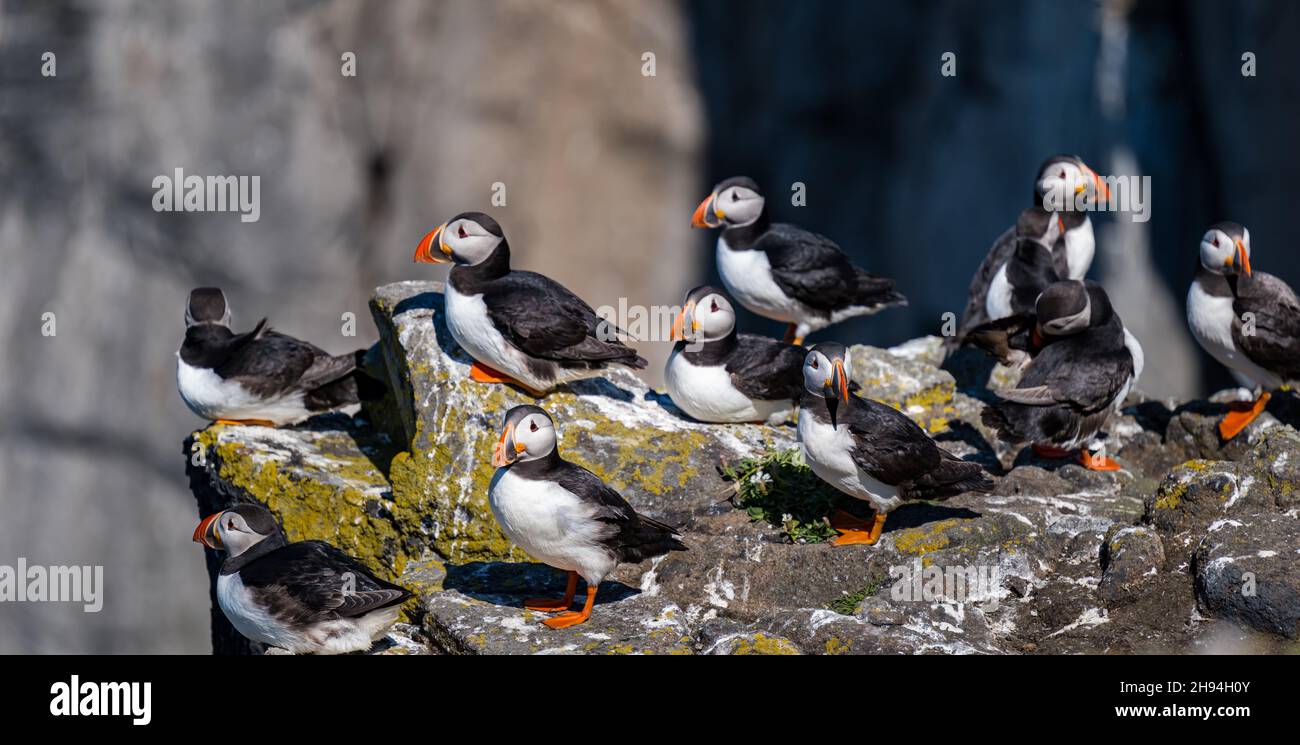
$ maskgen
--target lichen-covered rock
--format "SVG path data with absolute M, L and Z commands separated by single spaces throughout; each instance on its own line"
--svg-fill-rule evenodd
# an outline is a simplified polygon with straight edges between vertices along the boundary
M 1112 604 L 1130 597 L 1157 575 L 1164 562 L 1164 553 L 1159 535 L 1154 529 L 1144 526 L 1127 525 L 1112 527 L 1105 536 L 1100 557 L 1103 574 L 1098 587 L 1099 594 Z
M 1294 639 L 1300 638 L 1300 573 L 1296 570 L 1300 561 L 1300 519 L 1293 512 L 1284 514 L 1257 514 L 1219 520 L 1210 526 L 1195 554 L 1196 593 L 1202 608 L 1213 615 L 1233 619 L 1245 625 Z

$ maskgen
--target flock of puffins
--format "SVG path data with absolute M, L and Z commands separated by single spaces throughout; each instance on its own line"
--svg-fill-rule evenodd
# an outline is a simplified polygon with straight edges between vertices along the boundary
M 673 326 L 674 347 L 665 370 L 667 392 L 680 411 L 705 423 L 780 422 L 797 412 L 798 438 L 805 461 L 825 483 L 874 507 L 874 520 L 836 513 L 837 545 L 875 544 L 889 513 L 903 503 L 990 490 L 993 482 L 980 466 L 947 453 L 905 414 L 852 392 L 850 352 L 837 342 L 802 348 L 803 337 L 849 318 L 907 303 L 892 281 L 857 268 L 832 240 L 794 225 L 771 222 L 760 187 L 749 178 L 720 181 L 694 212 L 692 226 L 722 229 L 715 252 L 724 290 L 704 285 L 689 292 Z M 974 276 L 960 327 L 944 347 L 974 346 L 1023 372 L 1014 388 L 998 391 L 981 418 L 1006 443 L 1029 443 L 1041 457 L 1076 457 L 1088 469 L 1117 470 L 1096 437 L 1140 375 L 1144 355 L 1098 283 L 1085 279 L 1096 249 L 1088 209 L 1048 209 L 1049 194 L 1072 196 L 1075 206 L 1104 207 L 1110 199 L 1106 182 L 1074 155 L 1047 159 L 1036 176 L 1033 203 L 992 246 Z M 557 386 L 620 366 L 638 371 L 648 364 L 584 300 L 545 275 L 512 269 L 503 227 L 485 213 L 465 212 L 435 228 L 419 242 L 414 261 L 453 264 L 445 290 L 445 327 L 473 361 L 470 376 L 481 383 L 515 385 L 539 399 Z M 525 608 L 554 615 L 542 622 L 558 630 L 589 619 L 600 582 L 621 562 L 635 562 L 685 548 L 676 529 L 637 512 L 599 477 L 559 455 L 554 419 L 541 407 L 526 404 L 506 411 L 492 457 L 491 508 L 504 533 L 531 557 L 568 573 L 564 598 L 528 600 Z M 236 629 L 252 640 L 293 652 L 342 653 L 367 649 L 388 631 L 411 592 L 375 576 L 357 560 L 323 541 L 289 543 L 274 517 L 261 506 L 243 504 L 205 517 L 193 539 L 227 554 L 216 582 L 218 604 Z M 218 288 L 198 288 L 188 297 L 185 340 L 178 353 L 178 389 L 188 408 L 210 421 L 280 427 L 319 413 L 357 406 L 371 381 L 360 371 L 361 352 L 337 356 L 267 327 L 265 318 L 247 333 L 233 333 L 227 299 Z M 1188 324 L 1198 343 L 1259 395 L 1231 410 L 1219 425 L 1222 438 L 1234 438 L 1261 413 L 1271 393 L 1300 374 L 1300 299 L 1277 277 L 1251 270 L 1250 232 L 1240 224 L 1221 222 L 1208 228 L 1199 245 L 1199 267 L 1187 299 Z M 749 312 L 790 324 L 785 341 L 737 332 L 734 300 Z M 586 583 L 585 603 L 572 611 L 579 577 Z

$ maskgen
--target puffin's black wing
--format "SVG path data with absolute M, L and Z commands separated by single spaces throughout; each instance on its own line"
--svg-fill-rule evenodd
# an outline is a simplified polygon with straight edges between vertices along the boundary
M 1033 355 L 1037 350 L 1034 345 L 1033 333 L 1037 324 L 1036 315 L 1029 313 L 1022 313 L 982 324 L 967 333 L 964 343 L 979 348 L 997 359 L 1005 365 L 1014 365 L 1017 352 Z
M 596 508 L 595 518 L 608 526 L 603 542 L 621 562 L 635 563 L 676 550 L 687 550 L 676 529 L 636 512 L 624 498 L 587 469 L 560 459 L 553 476 L 560 486 Z
M 293 389 L 311 390 L 349 375 L 356 367 L 356 355 L 333 356 L 309 343 L 258 325 L 257 333 L 233 350 L 224 363 L 215 370 L 223 379 L 235 379 L 245 388 L 258 395 L 271 396 Z
M 638 369 L 644 368 L 648 363 L 633 350 L 609 334 L 607 339 L 600 338 L 600 327 L 605 323 L 590 306 L 560 284 L 542 275 L 524 271 L 513 271 L 494 281 L 483 294 L 490 320 L 509 342 L 530 356 L 560 363 L 588 363 L 617 362 Z
M 854 266 L 837 244 L 825 237 L 788 224 L 773 224 L 752 247 L 767 254 L 774 282 L 789 296 L 811 307 L 828 313 L 853 306 L 876 307 L 905 304 L 907 299 L 894 290 L 894 280 L 874 276 Z
M 798 400 L 803 389 L 802 366 L 807 353 L 804 348 L 759 335 L 739 334 L 737 347 L 728 359 L 725 367 L 735 388 L 750 398 L 758 400 Z
M 992 482 L 978 464 L 961 460 L 941 448 L 917 425 L 902 413 L 886 405 L 854 397 L 844 419 L 853 438 L 852 458 L 859 468 L 881 482 L 899 487 L 901 495 L 910 499 L 938 499 L 969 491 L 985 491 L 992 488 Z
M 969 331 L 989 321 L 986 309 L 988 291 L 993 279 L 1002 266 L 1010 259 L 1017 245 L 1014 225 L 998 237 L 990 248 L 971 280 L 968 291 L 968 302 L 963 314 L 958 332 L 949 346 L 954 347 L 962 341 Z
M 239 570 L 240 579 L 268 609 L 273 615 L 290 623 L 308 623 L 321 620 L 357 617 L 379 609 L 400 604 L 413 595 L 408 590 L 375 577 L 363 564 L 335 547 L 321 541 L 307 541 L 287 545 L 249 563 Z
M 1232 333 L 1234 342 L 1253 362 L 1288 379 L 1293 379 L 1300 375 L 1300 301 L 1294 292 L 1283 280 L 1267 273 L 1257 272 L 1251 275 L 1235 277 L 1234 319 Z
M 1122 343 L 1106 348 L 1098 344 L 1097 335 L 1089 332 L 1048 345 L 1027 369 L 1015 389 L 996 392 L 1003 400 L 1030 406 L 1048 406 L 1066 404 L 1082 412 L 1089 413 L 1099 411 L 1109 405 L 1132 377 L 1134 369 L 1132 356 Z

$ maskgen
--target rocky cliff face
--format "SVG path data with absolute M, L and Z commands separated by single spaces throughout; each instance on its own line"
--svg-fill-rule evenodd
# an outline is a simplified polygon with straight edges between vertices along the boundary
M 391 384 L 393 393 L 355 419 L 328 416 L 294 429 L 211 426 L 187 442 L 191 483 L 203 514 L 241 500 L 262 502 L 279 516 L 291 540 L 327 539 L 419 593 L 404 622 L 377 651 L 388 653 L 637 653 L 684 654 L 1141 652 L 1281 649 L 1300 637 L 1300 520 L 1296 492 L 1300 434 L 1270 414 L 1225 447 L 1214 429 L 1223 406 L 1207 401 L 1181 405 L 1135 397 L 1109 427 L 1108 452 L 1126 467 L 1119 473 L 1096 473 L 1005 449 L 979 422 L 978 388 L 960 388 L 952 373 L 935 367 L 938 339 L 919 339 L 892 350 L 853 348 L 859 393 L 898 406 L 954 453 L 981 461 L 997 478 L 993 493 L 905 507 L 892 514 L 878 546 L 832 547 L 823 518 L 836 506 L 856 508 L 812 477 L 795 453 L 794 426 L 704 425 L 687 420 L 666 398 L 625 373 L 578 384 L 539 402 L 556 418 L 564 456 L 595 471 L 646 514 L 682 527 L 689 550 L 622 569 L 604 585 L 590 623 L 555 632 L 521 606 L 524 597 L 563 592 L 561 573 L 534 563 L 504 539 L 486 505 L 490 455 L 501 416 L 511 406 L 533 400 L 510 388 L 469 381 L 468 360 L 445 332 L 440 285 L 408 282 L 380 287 L 370 301 L 380 340 L 369 356 L 371 371 Z M 254 651 L 213 610 L 213 650 L 222 653 Z M 1276 414 L 1291 421 L 1285 402 Z

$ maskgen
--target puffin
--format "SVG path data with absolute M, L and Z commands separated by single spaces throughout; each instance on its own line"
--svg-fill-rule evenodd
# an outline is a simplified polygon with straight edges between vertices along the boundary
M 208 548 L 227 552 L 216 581 L 217 603 L 236 630 L 251 640 L 295 653 L 340 654 L 368 650 L 397 620 L 400 607 L 412 594 L 409 590 L 375 577 L 362 563 L 326 542 L 316 541 L 289 543 L 275 518 L 261 505 L 241 504 L 205 517 L 194 530 L 193 539 Z
M 983 423 L 996 431 L 1000 440 L 1010 443 L 1030 442 L 1040 457 L 1063 458 L 1081 444 L 1080 461 L 1087 470 L 1118 471 L 1121 466 L 1101 453 L 1101 443 L 1093 439 L 1113 412 L 1118 411 L 1141 371 L 1144 356 L 1134 337 L 1126 329 L 1101 285 L 1087 280 L 1065 280 L 1049 286 L 1037 300 L 1031 334 L 1032 359 L 1025 367 L 1016 388 L 993 392 L 999 400 L 983 409 L 981 416 Z
M 474 359 L 470 376 L 479 382 L 515 384 L 537 397 L 569 381 L 598 376 L 616 365 L 639 371 L 649 363 L 617 338 L 621 331 L 598 316 L 588 304 L 554 280 L 537 273 L 510 269 L 510 247 L 498 222 L 482 212 L 463 212 L 425 235 L 418 245 L 413 259 L 423 263 L 453 263 L 445 293 L 446 324 L 453 338 Z
M 839 343 L 822 342 L 809 349 L 802 367 L 803 385 L 798 421 L 798 439 L 806 463 L 819 478 L 847 495 L 869 502 L 875 510 L 874 519 L 867 522 L 839 510 L 830 523 L 841 535 L 831 542 L 836 545 L 876 544 L 890 511 L 908 502 L 945 499 L 966 492 L 988 492 L 994 484 L 978 464 L 960 459 L 938 446 L 916 423 L 894 408 L 872 400 L 859 398 L 849 391 L 851 364 L 847 349 Z
M 357 368 L 366 350 L 334 356 L 311 344 L 270 329 L 264 317 L 251 331 L 237 334 L 231 330 L 231 309 L 221 288 L 203 286 L 190 292 L 185 314 L 186 334 L 177 354 L 177 387 L 183 401 L 196 415 L 218 423 L 259 425 L 273 427 L 298 423 L 313 415 L 341 409 L 354 413 L 363 393 L 380 384 Z
M 1252 271 L 1250 233 L 1244 226 L 1231 222 L 1219 222 L 1210 227 L 1201 239 L 1199 267 L 1188 292 L 1187 315 L 1190 329 L 1201 346 L 1219 362 L 1229 368 L 1237 379 L 1257 392 L 1254 401 L 1236 405 L 1219 424 L 1220 435 L 1225 441 L 1233 439 L 1261 414 L 1271 397 L 1272 392 L 1300 378 L 1300 303 L 1295 292 L 1282 280 L 1268 273 Z
M 1026 265 L 1026 256 L 1019 251 L 1023 238 L 1035 238 L 1051 248 L 1053 280 L 1084 279 L 1095 255 L 1095 236 L 1087 209 L 1094 201 L 1099 205 L 1109 203 L 1110 195 L 1106 181 L 1075 155 L 1056 155 L 1047 159 L 1038 170 L 1031 206 L 1021 212 L 1016 224 L 997 238 L 971 280 L 966 307 L 957 333 L 946 345 L 950 351 L 962 342 L 969 331 L 988 322 L 1006 317 L 1015 312 L 1014 299 L 1027 293 L 1025 284 L 1041 281 L 1043 262 L 1035 260 Z M 1076 203 L 1084 209 L 1074 209 Z
M 693 228 L 723 228 L 716 247 L 718 272 L 727 291 L 745 308 L 761 316 L 790 324 L 784 341 L 800 344 L 808 334 L 852 317 L 873 314 L 885 308 L 907 305 L 906 297 L 894 290 L 895 280 L 877 277 L 853 265 L 837 244 L 825 237 L 793 225 L 771 222 L 757 183 L 746 177 L 733 177 L 718 183 L 692 214 Z
M 720 290 L 711 286 L 701 286 L 689 291 L 672 327 L 672 337 L 676 342 L 665 367 L 666 386 L 672 402 L 690 416 L 702 422 L 721 423 L 762 422 L 775 424 L 786 420 L 793 411 L 802 391 L 803 348 L 763 336 L 737 333 L 735 311 L 727 296 Z
M 568 573 L 564 599 L 528 599 L 525 609 L 560 614 L 542 621 L 549 628 L 560 629 L 582 624 L 589 619 L 600 583 L 621 563 L 636 563 L 675 551 L 687 550 L 676 529 L 636 512 L 625 499 L 590 471 L 563 459 L 558 452 L 555 425 L 545 410 L 532 404 L 513 407 L 504 416 L 500 438 L 494 448 L 492 463 L 496 469 L 489 486 L 489 505 L 504 534 L 533 558 Z M 580 576 L 586 583 L 586 599 L 581 612 L 570 611 Z

